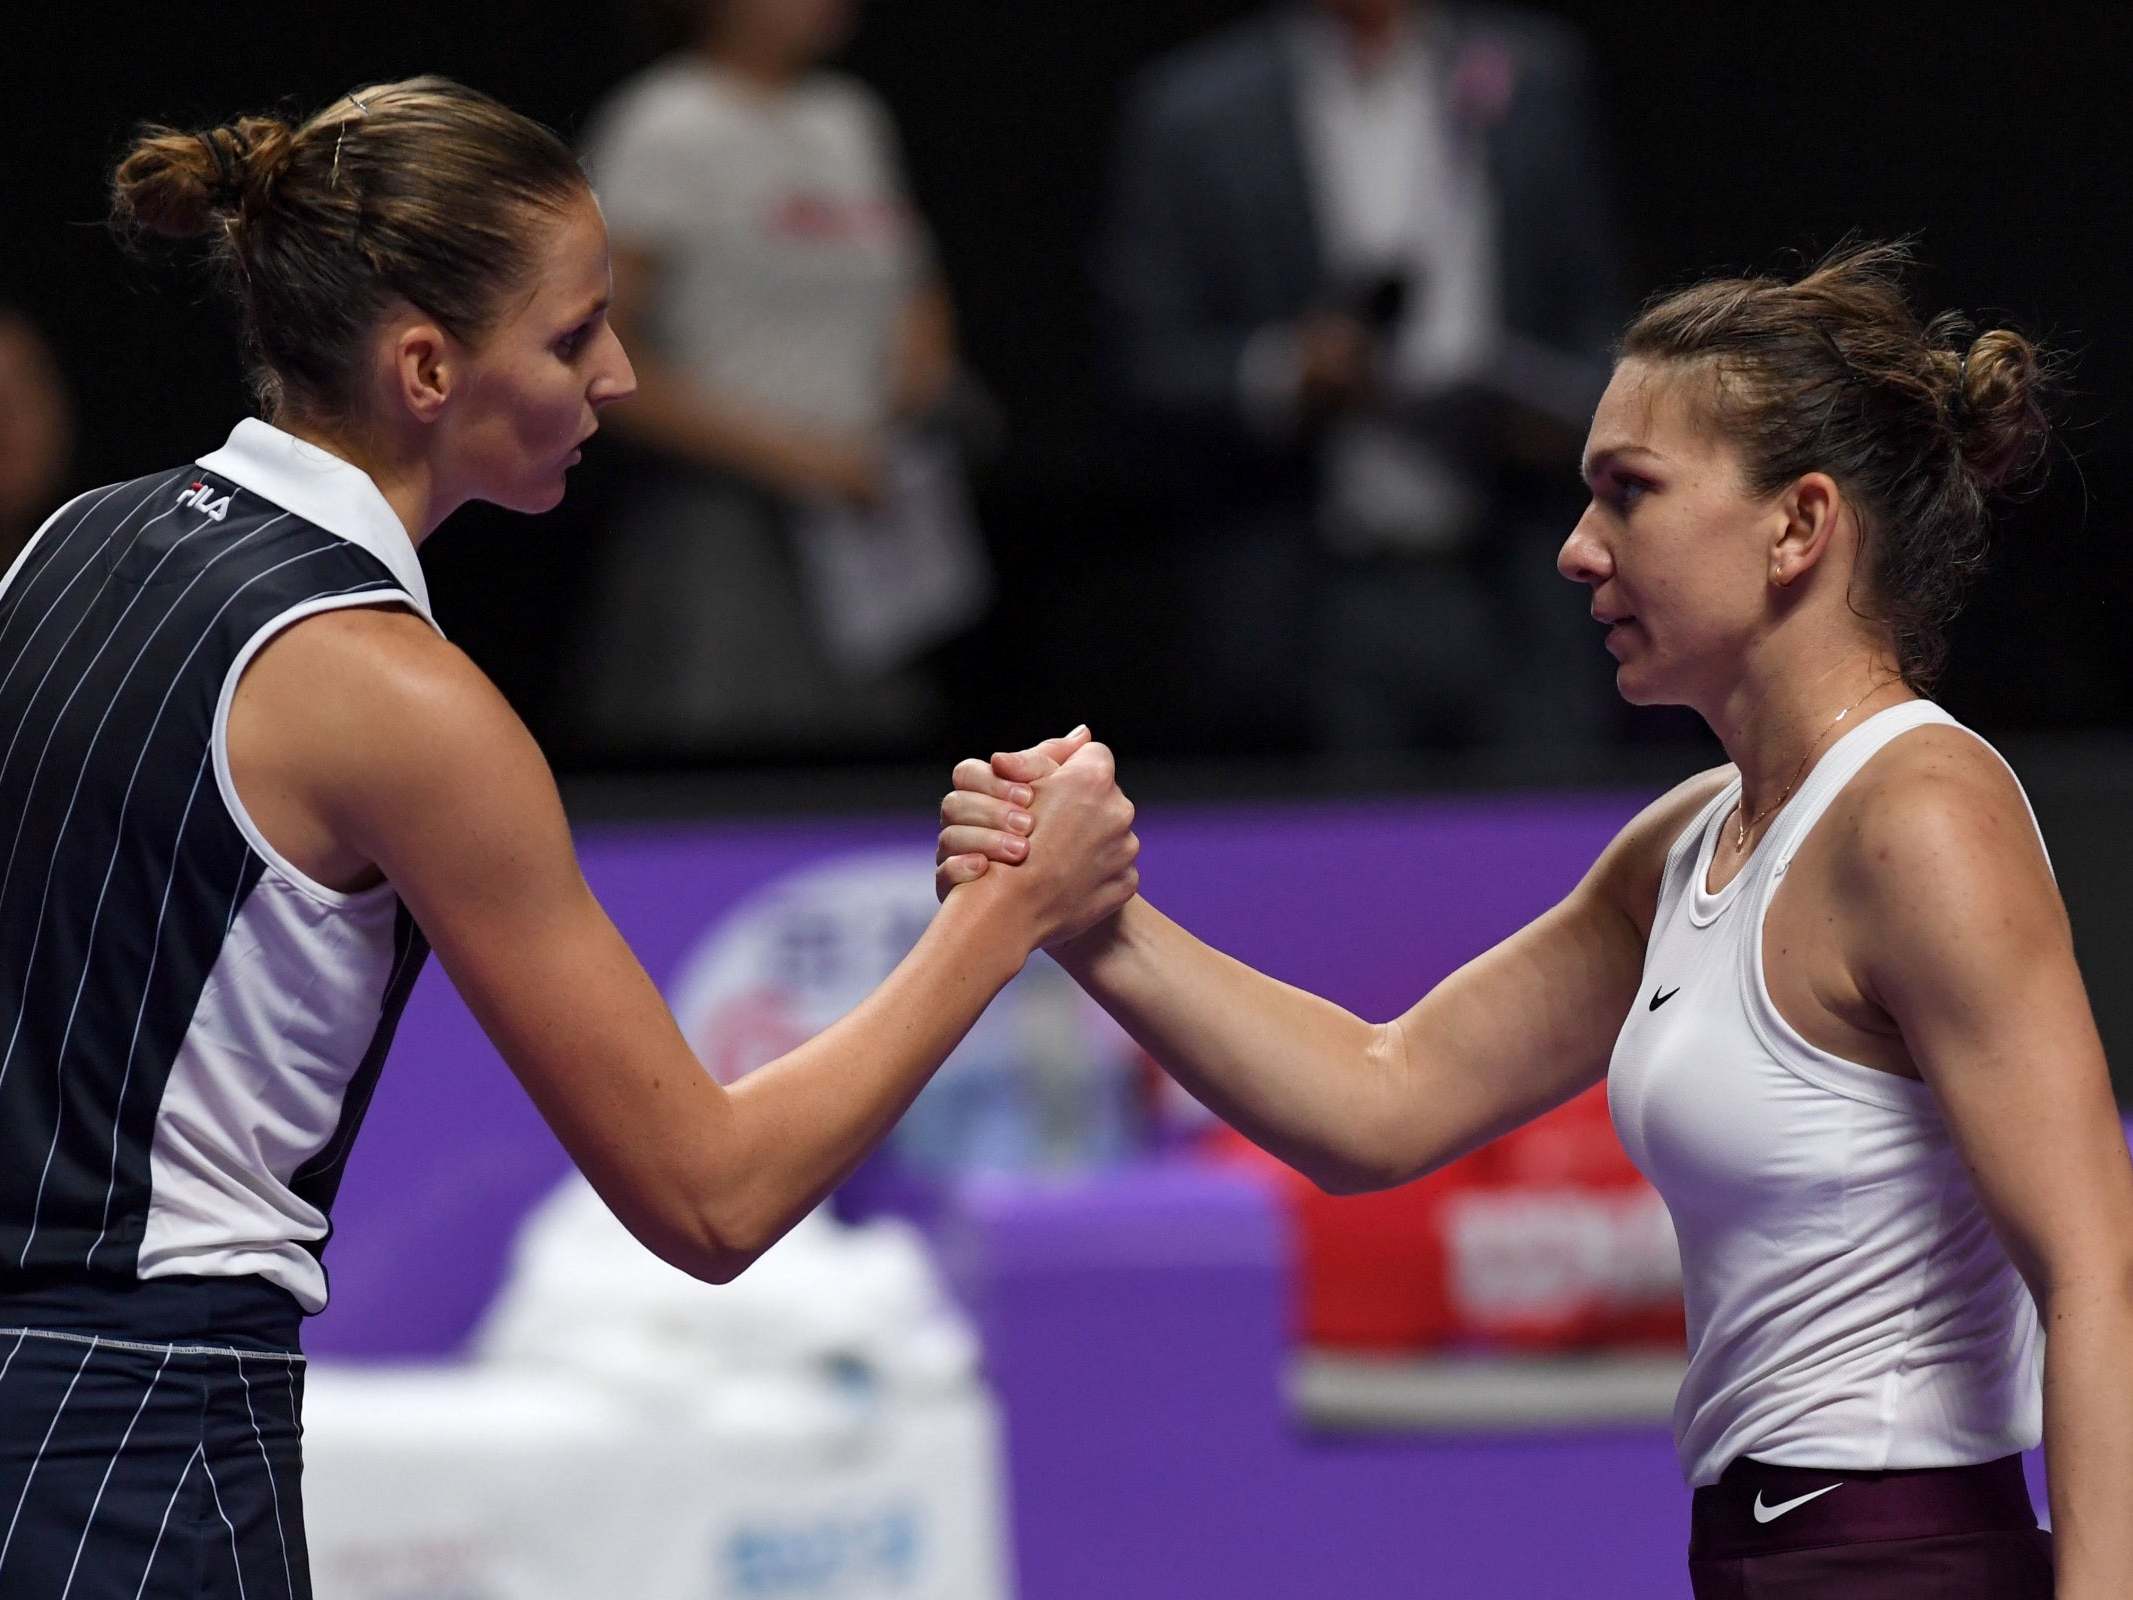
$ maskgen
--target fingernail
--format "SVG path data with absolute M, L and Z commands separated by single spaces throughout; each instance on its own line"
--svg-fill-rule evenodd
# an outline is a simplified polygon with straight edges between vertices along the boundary
M 1028 841 L 1018 837 L 1009 837 L 1004 842 L 1004 848 L 1009 855 L 1020 856 L 1028 850 Z
M 1010 810 L 1006 818 L 1008 826 L 1014 833 L 1027 834 L 1031 832 L 1033 827 L 1033 818 L 1026 812 Z
M 1026 785 L 1016 784 L 1011 787 L 1007 797 L 1011 804 L 1018 806 L 1029 806 L 1033 800 L 1033 791 Z
M 1087 724 L 1083 723 L 1076 726 L 1066 737 L 1070 739 L 1086 734 L 1089 730 Z

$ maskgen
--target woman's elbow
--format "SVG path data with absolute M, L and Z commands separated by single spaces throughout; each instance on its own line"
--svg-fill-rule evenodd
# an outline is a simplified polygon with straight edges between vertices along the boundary
M 1321 1148 L 1313 1152 L 1310 1167 L 1299 1167 L 1325 1192 L 1338 1197 L 1398 1188 L 1442 1164 L 1451 1154 L 1435 1147 L 1436 1141 L 1413 1126 L 1410 1118 L 1387 1114 L 1388 1105 L 1397 1108 L 1400 1087 L 1407 1075 L 1406 1045 L 1395 1026 L 1388 1024 L 1371 1027 L 1363 1053 L 1363 1076 L 1373 1092 L 1345 1111 Z
M 1347 1197 L 1373 1192 L 1390 1186 L 1374 1179 L 1373 1175 L 1351 1168 L 1320 1167 L 1305 1174 L 1321 1192 L 1332 1197 Z
M 1350 1196 L 1396 1188 L 1422 1174 L 1411 1161 L 1401 1159 L 1391 1152 L 1358 1149 L 1322 1153 L 1307 1166 L 1299 1164 L 1299 1170 L 1326 1194 L 1338 1197 Z
M 650 1252 L 675 1269 L 704 1282 L 719 1285 L 731 1283 L 769 1248 L 772 1238 L 760 1238 L 737 1217 L 704 1208 L 652 1218 L 624 1218 L 632 1235 Z
M 690 1270 L 690 1275 L 705 1283 L 722 1286 L 732 1283 L 757 1259 L 757 1255 L 731 1251 L 726 1251 L 699 1257 Z
M 731 1283 L 773 1246 L 784 1230 L 737 1212 L 705 1217 L 697 1230 L 695 1264 L 687 1270 L 703 1281 L 720 1285 Z

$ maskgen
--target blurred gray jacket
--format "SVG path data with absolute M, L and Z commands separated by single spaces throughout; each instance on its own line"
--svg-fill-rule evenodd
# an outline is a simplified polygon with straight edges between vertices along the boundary
M 1128 94 L 1111 216 L 1098 268 L 1120 386 L 1134 410 L 1165 425 L 1156 432 L 1173 476 L 1205 507 L 1208 497 L 1308 499 L 1313 479 L 1310 440 L 1272 437 L 1249 426 L 1241 401 L 1240 365 L 1253 334 L 1335 302 L 1341 291 L 1326 265 L 1300 123 L 1295 6 L 1281 5 L 1153 63 Z M 1623 310 L 1609 168 L 1592 103 L 1587 51 L 1575 34 L 1549 19 L 1519 10 L 1443 5 L 1429 10 L 1431 61 L 1447 78 L 1446 100 L 1480 141 L 1496 208 L 1499 302 L 1505 333 L 1542 347 L 1599 362 L 1619 328 Z M 1456 76 L 1482 55 L 1509 68 L 1508 97 L 1483 109 L 1463 108 Z

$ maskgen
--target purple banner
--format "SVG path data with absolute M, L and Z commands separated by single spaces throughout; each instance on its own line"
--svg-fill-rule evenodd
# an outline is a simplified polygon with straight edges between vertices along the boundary
M 1377 1019 L 1397 1014 L 1458 965 L 1521 925 L 1567 891 L 1638 803 L 1625 797 L 1143 808 L 1143 892 L 1181 923 L 1238 958 Z M 520 1215 L 564 1173 L 566 1158 L 434 962 L 417 987 L 341 1191 L 329 1254 L 333 1302 L 306 1330 L 309 1348 L 330 1357 L 419 1357 L 454 1351 L 494 1292 Z M 587 879 L 656 982 L 669 989 L 692 949 L 749 898 L 839 856 L 908 848 L 919 893 L 930 872 L 932 820 L 922 813 L 907 819 L 727 823 L 589 833 L 579 845 Z

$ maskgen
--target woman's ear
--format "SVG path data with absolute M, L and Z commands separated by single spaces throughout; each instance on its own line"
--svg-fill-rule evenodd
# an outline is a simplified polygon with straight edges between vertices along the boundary
M 1804 475 L 1785 492 L 1778 505 L 1783 519 L 1770 548 L 1770 580 L 1776 587 L 1788 587 L 1823 561 L 1846 506 L 1841 488 L 1827 473 L 1815 472 Z
M 432 320 L 412 316 L 389 331 L 388 395 L 393 404 L 414 420 L 427 424 L 436 420 L 451 397 L 460 374 L 456 342 Z

